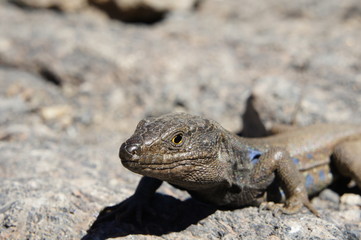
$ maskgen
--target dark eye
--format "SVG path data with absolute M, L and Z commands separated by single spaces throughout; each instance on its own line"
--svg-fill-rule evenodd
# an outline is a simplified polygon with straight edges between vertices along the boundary
M 172 139 L 172 143 L 176 145 L 180 145 L 183 141 L 183 134 L 180 133 L 180 134 L 175 135 Z

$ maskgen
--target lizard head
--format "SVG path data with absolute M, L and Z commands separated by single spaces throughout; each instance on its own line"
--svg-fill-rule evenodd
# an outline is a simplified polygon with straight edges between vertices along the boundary
M 133 135 L 120 146 L 119 156 L 123 165 L 131 171 L 147 176 L 156 178 L 187 189 L 187 190 L 198 189 L 207 186 L 211 183 L 218 184 L 223 181 L 222 174 L 223 166 L 219 160 L 220 144 L 222 134 L 220 125 L 213 121 L 204 118 L 183 113 L 173 113 L 154 118 L 147 118 L 139 122 Z

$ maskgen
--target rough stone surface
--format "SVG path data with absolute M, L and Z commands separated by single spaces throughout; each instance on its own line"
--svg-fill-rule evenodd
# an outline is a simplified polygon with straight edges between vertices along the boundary
M 66 11 L 74 11 L 79 10 L 83 8 L 87 5 L 87 0 L 9 0 L 13 3 L 17 4 L 18 6 L 30 8 L 44 8 L 57 10 Z
M 149 6 L 160 11 L 171 10 L 175 10 L 179 9 L 182 10 L 189 9 L 193 6 L 195 1 L 194 0 L 174 1 L 154 0 L 112 0 L 121 8 L 127 9 L 130 8 L 135 8 L 141 6 Z M 103 1 L 101 0 L 93 0 L 96 1 Z
M 265 125 L 276 122 L 281 123 L 310 124 L 316 122 L 344 122 L 361 123 L 361 6 L 358 0 L 287 1 L 283 0 L 237 1 L 204 0 L 185 10 L 170 9 L 166 14 L 153 19 L 153 25 L 149 20 L 137 20 L 138 24 L 128 24 L 120 10 L 110 14 L 109 9 L 89 1 L 74 11 L 61 6 L 58 12 L 51 7 L 25 7 L 10 1 L 0 1 L 0 180 L 0 239 L 78 239 L 83 238 L 102 208 L 119 203 L 133 193 L 139 178 L 122 167 L 117 156 L 120 144 L 131 134 L 139 120 L 146 116 L 176 111 L 185 111 L 206 116 L 219 122 L 228 129 L 236 132 L 242 129 L 241 116 L 246 108 L 247 99 L 253 94 L 253 104 Z M 165 184 L 155 198 L 154 207 L 158 215 L 156 219 L 150 219 L 142 225 L 116 221 L 88 234 L 86 239 L 102 239 L 109 237 L 152 239 L 355 239 L 361 238 L 361 209 L 353 188 L 343 199 L 338 192 L 328 190 L 312 200 L 323 216 L 319 219 L 305 211 L 296 215 L 276 217 L 252 207 L 230 211 L 219 211 L 189 199 L 185 193 Z

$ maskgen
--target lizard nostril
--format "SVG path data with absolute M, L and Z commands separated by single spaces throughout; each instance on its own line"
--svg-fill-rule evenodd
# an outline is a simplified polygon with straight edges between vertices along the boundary
M 140 144 L 130 144 L 132 145 L 127 145 L 124 147 L 127 152 L 131 154 L 135 154 L 140 147 Z
M 128 160 L 132 159 L 133 155 L 137 153 L 137 152 L 140 148 L 140 144 L 129 144 L 123 143 L 120 148 L 119 153 L 119 157 L 123 160 Z

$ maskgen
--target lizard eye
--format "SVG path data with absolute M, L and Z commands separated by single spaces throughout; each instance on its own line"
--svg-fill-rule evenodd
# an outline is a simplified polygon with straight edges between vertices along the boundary
M 182 144 L 183 140 L 183 134 L 180 133 L 176 135 L 171 139 L 173 140 L 171 140 L 173 144 L 178 145 Z

